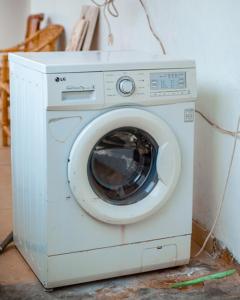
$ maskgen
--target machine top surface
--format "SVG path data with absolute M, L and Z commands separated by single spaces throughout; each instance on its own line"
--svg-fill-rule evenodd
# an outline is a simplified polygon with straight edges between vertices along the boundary
M 14 62 L 43 73 L 72 73 L 79 72 L 125 70 L 156 69 L 196 68 L 193 60 L 189 60 L 170 57 L 157 54 L 152 54 L 139 51 L 82 51 L 80 52 L 39 52 L 10 54 L 10 61 Z

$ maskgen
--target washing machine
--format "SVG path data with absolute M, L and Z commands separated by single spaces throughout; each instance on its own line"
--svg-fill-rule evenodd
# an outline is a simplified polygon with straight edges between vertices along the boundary
M 196 93 L 195 61 L 177 59 L 134 51 L 108 52 L 88 52 L 22 53 L 10 55 L 11 85 L 11 118 L 14 230 L 14 240 L 18 249 L 44 286 L 50 288 L 188 264 L 190 255 L 192 210 L 194 131 L 194 117 Z

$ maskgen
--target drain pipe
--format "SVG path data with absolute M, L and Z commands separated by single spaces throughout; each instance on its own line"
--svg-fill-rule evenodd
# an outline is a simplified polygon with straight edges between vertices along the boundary
M 13 242 L 13 232 L 10 232 L 7 236 L 0 244 L 0 254 L 2 254 L 5 248 L 12 242 Z

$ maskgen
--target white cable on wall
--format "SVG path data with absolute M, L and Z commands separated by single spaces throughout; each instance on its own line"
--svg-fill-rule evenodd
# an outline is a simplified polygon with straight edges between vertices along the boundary
M 147 18 L 148 24 L 152 34 L 159 44 L 162 51 L 163 55 L 166 55 L 166 51 L 163 43 L 161 39 L 157 33 L 155 31 L 152 25 L 150 17 L 147 10 L 146 5 L 145 5 L 143 0 L 139 0 L 139 1 L 143 8 L 146 16 Z
M 234 136 L 234 142 L 231 156 L 227 175 L 221 200 L 220 201 L 218 206 L 217 213 L 212 226 L 201 248 L 200 249 L 194 256 L 195 257 L 199 256 L 204 250 L 216 226 L 218 221 L 221 214 L 222 207 L 225 199 L 228 185 L 232 168 L 234 157 L 236 150 L 237 141 L 239 136 L 240 118 L 240 117 L 238 118 L 237 127 L 235 132 L 229 131 L 222 128 L 208 119 L 205 115 L 198 111 L 196 111 L 199 115 L 205 119 L 210 125 L 217 129 L 221 132 L 225 134 L 230 134 L 228 135 Z
M 104 0 L 100 3 L 95 0 L 91 0 L 94 4 L 100 8 L 103 8 L 104 17 L 108 28 L 108 44 L 111 45 L 113 44 L 114 38 L 112 33 L 111 26 L 110 22 L 108 18 L 107 13 L 112 16 L 114 17 L 118 17 L 119 15 L 118 9 L 117 9 L 115 4 L 115 0 Z M 166 55 L 166 51 L 163 43 L 161 39 L 154 29 L 146 6 L 143 0 L 139 0 L 140 3 L 143 8 L 145 14 L 147 19 L 150 30 L 153 36 L 157 41 L 159 44 L 162 51 L 163 55 Z
M 111 25 L 107 15 L 108 12 L 111 16 L 116 17 L 120 16 L 119 15 L 119 13 L 116 7 L 114 1 L 116 0 L 103 0 L 102 4 L 94 0 L 91 0 L 94 4 L 100 8 L 103 8 L 103 12 L 104 16 L 108 29 L 108 44 L 111 45 L 113 44 L 114 38 L 111 29 Z
M 209 119 L 208 117 L 198 110 L 195 110 L 195 112 L 199 114 L 208 124 L 218 130 L 220 133 L 233 136 L 234 138 L 236 134 L 240 134 L 240 131 L 237 132 L 233 131 L 227 130 L 221 127 Z

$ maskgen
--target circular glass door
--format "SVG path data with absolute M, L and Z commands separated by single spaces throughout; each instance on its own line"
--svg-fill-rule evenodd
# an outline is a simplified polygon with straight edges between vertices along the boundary
M 128 205 L 140 201 L 150 193 L 157 183 L 158 179 L 156 168 L 156 162 L 158 149 L 158 145 L 154 138 L 145 131 L 135 127 L 122 127 L 109 132 L 98 141 L 91 152 L 88 163 L 88 178 L 94 192 L 103 200 L 115 205 Z
M 71 149 L 68 161 L 68 182 L 73 196 L 83 209 L 90 215 L 96 219 L 111 224 L 130 224 L 146 218 L 161 208 L 170 198 L 178 181 L 181 167 L 181 158 L 180 149 L 176 138 L 170 127 L 157 115 L 143 109 L 129 108 L 114 109 L 99 115 L 82 128 Z

